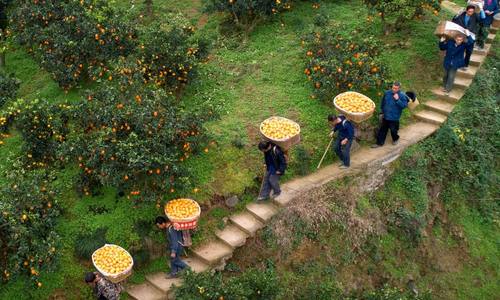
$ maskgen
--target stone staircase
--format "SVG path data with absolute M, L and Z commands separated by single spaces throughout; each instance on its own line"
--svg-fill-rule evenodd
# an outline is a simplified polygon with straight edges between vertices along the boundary
M 492 26 L 486 47 L 483 51 L 475 51 L 471 59 L 471 65 L 467 71 L 458 71 L 453 91 L 448 95 L 443 94 L 441 88 L 437 88 L 432 91 L 434 99 L 423 102 L 423 109 L 413 115 L 419 121 L 400 130 L 401 139 L 397 146 L 387 146 L 374 149 L 362 148 L 352 155 L 352 164 L 349 170 L 341 170 L 335 165 L 327 166 L 308 176 L 291 180 L 283 185 L 281 195 L 272 201 L 248 204 L 244 211 L 229 217 L 229 224 L 222 230 L 215 233 L 217 238 L 191 251 L 193 255 L 185 260 L 194 272 L 223 269 L 227 260 L 231 258 L 235 249 L 244 245 L 247 238 L 254 236 L 259 229 L 263 228 L 270 219 L 279 212 L 281 208 L 300 195 L 326 183 L 344 176 L 359 173 L 368 168 L 380 165 L 386 165 L 397 159 L 406 148 L 424 139 L 436 131 L 442 123 L 446 121 L 448 114 L 452 112 L 455 105 L 462 97 L 472 81 L 491 48 L 491 43 L 494 39 L 498 28 Z M 126 291 L 131 299 L 142 300 L 162 300 L 173 299 L 171 288 L 182 284 L 182 279 L 166 279 L 164 273 L 146 275 L 146 282 L 136 285 L 127 285 Z M 456 10 L 460 7 L 450 1 L 443 1 L 443 7 Z

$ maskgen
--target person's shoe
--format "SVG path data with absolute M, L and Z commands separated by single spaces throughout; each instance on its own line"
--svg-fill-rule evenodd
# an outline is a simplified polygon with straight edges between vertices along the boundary
M 275 199 L 280 196 L 281 192 L 280 193 L 274 194 L 271 196 L 271 199 Z
M 468 70 L 468 66 L 466 66 L 461 68 L 460 69 L 460 70 L 465 72 L 466 71 Z
M 443 90 L 445 95 L 448 96 L 450 93 L 450 91 L 446 89 Z
M 370 147 L 373 148 L 378 148 L 383 146 L 378 144 L 374 144 Z
M 339 168 L 342 169 L 347 169 L 350 167 L 348 166 L 343 165 Z
M 397 145 L 399 142 L 399 140 L 395 140 L 397 141 L 393 141 L 392 144 L 393 145 Z
M 343 165 L 345 164 L 341 163 L 337 166 L 340 167 L 345 166 Z
M 177 278 L 177 274 L 175 273 L 166 273 L 165 278 L 168 279 L 172 279 Z
M 268 197 L 260 197 L 260 196 L 255 200 L 258 201 L 264 201 L 268 199 Z

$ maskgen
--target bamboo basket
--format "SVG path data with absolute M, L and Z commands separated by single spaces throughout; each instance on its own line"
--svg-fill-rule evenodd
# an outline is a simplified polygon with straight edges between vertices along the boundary
M 345 92 L 338 95 L 334 98 L 333 103 L 336 109 L 341 113 L 349 120 L 351 120 L 357 123 L 360 123 L 370 118 L 373 114 L 375 110 L 375 103 L 368 97 L 360 93 L 351 91 L 347 91 L 349 92 Z M 362 113 L 352 112 L 345 110 L 338 106 L 336 102 L 339 97 L 349 93 L 360 95 L 364 97 L 369 100 L 372 104 L 372 108 L 370 111 Z
M 113 283 L 118 283 L 124 280 L 129 277 L 132 273 L 133 266 L 134 264 L 133 259 L 129 252 L 123 248 L 119 246 L 111 244 L 105 244 L 104 246 L 96 250 L 92 255 L 92 261 L 94 266 L 97 270 L 98 272 L 102 274 L 105 278 Z M 106 246 L 115 246 L 122 249 L 123 250 L 129 255 L 132 260 L 132 262 L 127 269 L 120 273 L 116 274 L 114 274 L 108 273 L 103 270 L 97 266 L 94 260 L 94 255 L 96 251 Z
M 459 25 L 449 21 L 441 21 L 436 28 L 434 34 L 439 37 L 444 36 L 448 39 L 455 39 L 456 35 L 461 35 L 465 40 L 466 36 L 467 38 L 466 29 L 464 28 Z M 472 32 L 471 35 L 473 35 Z M 475 38 L 475 36 L 472 37 Z
M 301 129 L 299 124 L 289 119 L 277 116 L 274 116 L 267 119 L 260 124 L 259 128 L 261 135 L 262 136 L 264 140 L 269 141 L 277 145 L 285 152 L 286 152 L 293 146 L 299 143 L 301 139 L 300 136 Z M 287 120 L 297 125 L 299 129 L 299 132 L 295 135 L 291 137 L 284 139 L 275 139 L 267 136 L 263 133 L 262 128 L 264 122 L 271 119 L 282 119 Z
M 173 224 L 174 228 L 177 230 L 182 230 L 193 229 L 197 227 L 197 222 L 201 214 L 201 208 L 199 204 L 194 200 L 192 199 L 187 199 L 190 200 L 196 205 L 198 209 L 197 213 L 193 216 L 188 218 L 176 218 L 168 214 L 166 208 L 168 204 L 168 202 L 165 206 L 165 213 L 168 218 Z

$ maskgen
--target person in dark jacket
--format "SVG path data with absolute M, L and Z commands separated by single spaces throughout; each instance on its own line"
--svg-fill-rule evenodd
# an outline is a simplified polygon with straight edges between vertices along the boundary
M 458 15 L 453 18 L 452 22 L 457 24 L 466 29 L 475 35 L 477 35 L 479 31 L 480 24 L 485 18 L 485 13 L 482 9 L 479 14 L 475 13 L 475 5 L 468 5 L 465 11 Z M 474 47 L 474 42 L 471 44 L 467 45 L 466 49 L 465 58 L 465 66 L 461 69 L 465 70 L 469 67 L 470 60 Z
M 399 140 L 398 129 L 399 131 L 399 122 L 402 112 L 408 105 L 408 97 L 401 89 L 401 84 L 398 82 L 394 82 L 391 90 L 385 92 L 381 102 L 381 111 L 380 116 L 381 122 L 381 126 L 377 134 L 377 140 L 376 144 L 372 145 L 372 148 L 377 148 L 383 146 L 388 132 L 390 129 L 393 145 L 397 145 Z
M 95 299 L 100 300 L 120 300 L 120 294 L 123 290 L 123 287 L 121 283 L 113 283 L 105 278 L 98 272 L 90 272 L 85 274 L 85 282 L 92 288 Z
M 328 115 L 328 122 L 332 129 L 330 136 L 331 138 L 337 131 L 337 136 L 333 149 L 341 161 L 340 169 L 346 169 L 350 167 L 350 151 L 354 138 L 354 127 L 350 121 L 344 116 Z
M 266 167 L 266 171 L 265 175 L 263 179 L 263 184 L 259 195 L 257 199 L 259 201 L 265 200 L 269 198 L 272 190 L 273 192 L 273 198 L 278 197 L 281 192 L 279 181 L 280 177 L 284 175 L 287 165 L 284 153 L 280 147 L 268 141 L 259 142 L 258 149 L 264 153 L 264 158 Z
M 167 278 L 173 278 L 177 277 L 178 273 L 183 270 L 190 267 L 179 257 L 183 253 L 182 234 L 181 230 L 176 230 L 168 219 L 162 216 L 158 216 L 155 221 L 158 228 L 166 231 L 166 235 L 168 243 L 168 252 L 170 256 L 170 267 L 171 265 L 170 273 L 165 274 Z
M 490 28 L 493 22 L 494 15 L 500 11 L 499 6 L 497 1 L 493 0 L 484 0 L 483 10 L 485 14 L 485 18 L 480 26 L 479 31 L 477 38 L 477 44 L 480 49 L 483 49 L 486 40 L 490 30 Z
M 458 69 L 463 67 L 465 64 L 464 54 L 466 50 L 467 46 L 473 43 L 471 38 L 469 36 L 467 44 L 463 41 L 465 40 L 464 36 L 457 35 L 454 40 L 448 40 L 444 37 L 441 38 L 439 45 L 439 48 L 443 51 L 447 51 L 444 60 L 444 66 L 445 74 L 443 78 L 443 90 L 448 96 L 453 86 L 456 74 Z

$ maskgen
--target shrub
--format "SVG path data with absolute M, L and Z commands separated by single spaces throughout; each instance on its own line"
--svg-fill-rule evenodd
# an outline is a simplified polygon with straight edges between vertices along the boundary
M 106 237 L 107 228 L 97 228 L 94 232 L 88 233 L 81 233 L 76 236 L 74 250 L 77 257 L 87 260 L 91 259 L 91 257 L 94 251 L 106 244 L 106 240 L 105 235 Z
M 208 12 L 220 12 L 228 14 L 233 22 L 238 26 L 240 30 L 244 30 L 248 33 L 252 31 L 259 22 L 290 8 L 290 0 L 245 0 L 210 0 L 206 2 L 205 10 Z
M 66 143 L 61 156 L 76 161 L 81 171 L 80 190 L 83 194 L 90 194 L 92 190 L 100 186 L 113 186 L 127 193 L 128 199 L 153 199 L 157 200 L 169 191 L 173 192 L 182 183 L 178 178 L 186 173 L 181 163 L 190 157 L 191 153 L 197 150 L 199 143 L 203 141 L 202 123 L 210 114 L 201 107 L 197 107 L 201 111 L 187 110 L 178 104 L 175 98 L 162 90 L 137 84 L 125 90 L 111 85 L 101 87 L 89 93 L 87 99 L 76 105 L 74 115 L 76 133 Z
M 390 226 L 402 239 L 407 241 L 414 245 L 418 244 L 421 238 L 421 232 L 425 225 L 424 219 L 416 214 L 402 207 L 400 207 L 388 216 L 388 221 Z
M 400 30 L 405 25 L 407 25 L 410 20 L 422 17 L 426 9 L 427 10 L 432 10 L 437 15 L 441 8 L 440 4 L 442 0 L 364 0 L 364 2 L 369 8 L 372 15 L 378 15 L 381 19 L 385 35 L 395 30 Z
M 60 86 L 66 89 L 73 87 L 86 75 L 95 80 L 105 76 L 109 68 L 109 62 L 120 56 L 127 56 L 135 47 L 136 33 L 130 25 L 123 21 L 123 16 L 108 6 L 105 1 L 85 0 L 79 1 L 75 0 L 63 1 L 48 0 L 44 1 L 32 1 L 24 0 L 19 3 L 12 19 L 16 22 L 12 24 L 18 43 L 27 47 L 41 66 L 51 73 Z
M 304 72 L 308 79 L 313 84 L 314 90 L 313 98 L 317 98 L 323 101 L 332 101 L 337 93 L 353 90 L 368 91 L 382 86 L 386 75 L 385 67 L 378 58 L 382 50 L 381 42 L 374 37 L 365 33 L 355 30 L 349 32 L 341 28 L 335 28 L 332 30 L 317 30 L 305 36 L 302 43 L 305 47 L 306 51 L 305 55 L 307 59 L 306 67 Z
M 19 88 L 20 84 L 20 81 L 12 74 L 9 75 L 2 72 L 0 72 L 0 108 L 1 108 L 7 103 L 12 100 L 14 100 L 17 96 L 17 92 Z
M 276 299 L 281 291 L 281 286 L 275 270 L 271 265 L 264 270 L 254 269 L 247 270 L 240 275 L 226 279 L 219 273 L 212 274 L 207 272 L 203 273 L 197 273 L 189 272 L 185 274 L 184 283 L 181 287 L 175 289 L 176 298 L 183 299 L 248 299 Z
M 38 171 L 27 172 L 17 163 L 13 163 L 11 169 L 3 175 L 8 180 L 0 188 L 0 208 L 1 212 L 0 219 L 0 247 L 2 251 L 0 258 L 0 265 L 3 280 L 7 281 L 20 274 L 26 274 L 37 283 L 40 270 L 50 268 L 56 258 L 59 238 L 55 231 L 56 219 L 61 213 L 55 196 L 57 192 L 50 184 L 54 179 L 51 175 Z

